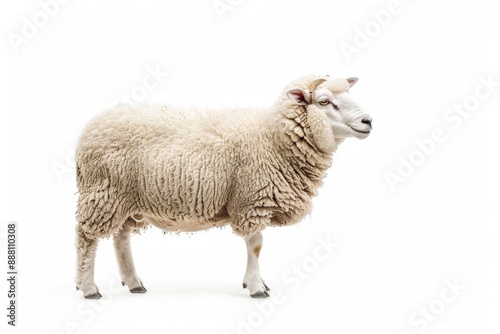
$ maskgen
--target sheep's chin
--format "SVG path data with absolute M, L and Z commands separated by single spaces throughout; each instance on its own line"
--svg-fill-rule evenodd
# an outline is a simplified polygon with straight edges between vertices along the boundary
M 357 135 L 362 133 L 357 133 L 349 126 L 343 123 L 337 122 L 333 124 L 332 124 L 331 128 L 335 138 L 342 138 L 357 137 Z
M 360 130 L 356 130 L 355 128 L 351 127 L 350 127 L 353 138 L 354 137 L 358 139 L 364 139 L 368 137 L 370 135 L 371 131 L 371 130 L 366 131 Z

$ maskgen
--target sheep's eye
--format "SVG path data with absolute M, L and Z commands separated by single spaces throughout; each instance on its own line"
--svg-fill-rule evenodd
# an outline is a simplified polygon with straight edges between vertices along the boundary
M 323 100 L 319 100 L 319 104 L 323 106 L 325 106 L 329 103 L 331 103 L 326 99 L 321 99 Z

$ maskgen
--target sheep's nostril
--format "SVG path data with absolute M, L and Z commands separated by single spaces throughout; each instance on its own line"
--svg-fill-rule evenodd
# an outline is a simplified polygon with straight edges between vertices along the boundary
M 363 119 L 361 122 L 365 124 L 367 124 L 371 126 L 372 120 L 370 119 Z

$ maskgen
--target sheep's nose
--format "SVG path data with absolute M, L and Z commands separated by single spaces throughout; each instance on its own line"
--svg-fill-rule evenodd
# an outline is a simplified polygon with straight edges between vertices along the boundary
M 372 119 L 370 118 L 363 118 L 361 122 L 365 124 L 367 124 L 371 126 L 372 122 Z

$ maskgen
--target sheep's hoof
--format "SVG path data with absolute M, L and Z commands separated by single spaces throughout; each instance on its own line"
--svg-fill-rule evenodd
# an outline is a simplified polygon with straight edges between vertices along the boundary
M 266 298 L 270 296 L 266 291 L 260 291 L 256 293 L 249 295 L 253 298 Z
M 138 286 L 140 287 L 136 287 L 132 289 L 130 289 L 131 294 L 132 293 L 143 293 L 147 292 L 146 288 L 142 286 Z
M 266 291 L 270 291 L 270 288 L 264 283 L 263 283 L 265 290 Z M 242 285 L 245 290 L 247 288 L 247 284 L 245 283 L 242 284 Z
M 86 299 L 96 299 L 96 300 L 101 298 L 103 296 L 98 292 L 93 294 L 91 294 L 83 297 Z

